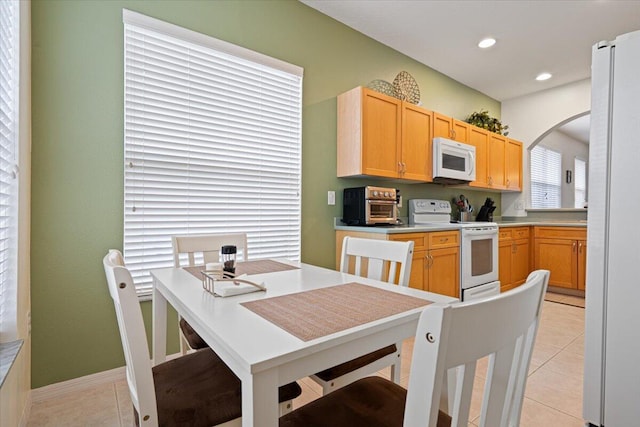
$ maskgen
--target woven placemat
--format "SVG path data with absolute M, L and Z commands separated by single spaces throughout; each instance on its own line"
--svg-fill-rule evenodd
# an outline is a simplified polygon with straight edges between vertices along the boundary
M 299 269 L 299 267 L 293 266 L 283 263 L 271 260 L 255 260 L 251 261 L 244 261 L 236 263 L 236 275 L 249 274 L 247 275 L 266 273 Z M 184 267 L 182 268 L 200 280 L 202 280 L 202 276 L 201 271 L 205 269 L 203 265 L 198 266 Z
M 265 299 L 242 303 L 245 307 L 305 342 L 311 340 L 416 308 L 428 305 L 431 301 L 400 294 L 357 283 L 350 283 L 341 285 Z

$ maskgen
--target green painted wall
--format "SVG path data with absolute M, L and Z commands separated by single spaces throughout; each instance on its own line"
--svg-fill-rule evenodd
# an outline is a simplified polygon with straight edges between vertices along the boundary
M 333 268 L 334 256 L 333 218 L 341 215 L 341 189 L 350 186 L 383 183 L 375 180 L 336 179 L 336 95 L 375 79 L 391 80 L 403 69 L 414 75 L 419 85 L 424 106 L 461 119 L 482 107 L 499 117 L 501 104 L 293 0 L 273 1 L 79 1 L 34 0 L 32 6 L 33 133 L 32 242 L 32 317 L 33 333 L 32 384 L 35 388 L 124 365 L 113 307 L 106 287 L 101 261 L 108 248 L 122 248 L 123 188 L 123 42 L 122 8 L 127 8 L 210 35 L 304 67 L 303 118 L 303 206 L 302 255 L 304 261 Z M 406 199 L 417 197 L 451 197 L 460 192 L 434 185 L 399 185 Z M 326 206 L 326 190 L 338 191 L 337 206 Z M 489 193 L 466 191 L 473 203 L 480 204 Z M 169 351 L 177 351 L 176 333 L 170 334 Z M 148 323 L 150 302 L 142 303 Z M 169 325 L 176 325 L 172 314 Z

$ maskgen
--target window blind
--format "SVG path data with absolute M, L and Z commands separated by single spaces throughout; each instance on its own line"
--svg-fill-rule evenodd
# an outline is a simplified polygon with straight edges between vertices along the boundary
M 17 162 L 16 153 L 18 133 L 18 88 L 19 34 L 18 30 L 19 14 L 19 1 L 0 1 L 0 8 L 0 342 L 11 339 L 15 332 L 16 289 L 17 285 L 16 265 L 17 201 Z
M 575 202 L 574 207 L 577 208 L 584 208 L 587 202 L 586 197 L 586 162 L 583 160 L 575 158 L 574 163 L 574 198 Z
M 125 10 L 123 14 L 125 38 L 125 109 L 124 255 L 140 295 L 149 295 L 151 283 L 149 269 L 173 266 L 171 236 L 181 234 L 245 232 L 248 238 L 248 252 L 251 259 L 282 257 L 300 260 L 301 196 L 301 118 L 302 68 L 176 26 Z
M 531 204 L 532 208 L 561 208 L 561 153 L 554 151 L 542 146 L 538 145 L 531 150 Z

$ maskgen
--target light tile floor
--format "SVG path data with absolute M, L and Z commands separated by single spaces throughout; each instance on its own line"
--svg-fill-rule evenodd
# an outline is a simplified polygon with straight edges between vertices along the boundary
M 584 308 L 565 304 L 580 303 L 579 299 L 562 303 L 545 301 L 541 323 L 530 367 L 522 414 L 521 427 L 539 426 L 552 427 L 583 427 L 582 414 L 583 355 L 584 343 Z M 28 426 L 133 426 L 133 412 L 126 382 L 119 381 L 79 392 L 70 393 L 61 397 L 36 403 L 32 407 Z M 307 377 L 300 382 L 304 393 L 294 401 L 294 406 L 299 406 L 319 398 L 321 390 L 318 385 Z M 402 385 L 407 387 L 413 340 L 406 340 L 403 347 Z M 469 427 L 476 427 L 479 423 L 480 399 L 474 391 Z M 474 390 L 480 390 L 486 373 L 486 363 L 479 363 Z M 388 372 L 382 371 L 379 375 L 388 376 Z

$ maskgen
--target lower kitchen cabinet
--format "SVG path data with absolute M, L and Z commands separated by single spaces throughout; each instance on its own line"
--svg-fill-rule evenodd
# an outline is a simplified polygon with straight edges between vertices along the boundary
M 507 228 L 500 228 L 499 233 L 498 253 L 499 259 L 499 279 L 501 283 L 501 292 L 503 292 L 523 284 L 531 271 L 531 258 L 530 227 L 509 227 Z
M 458 230 L 426 233 L 406 233 L 389 235 L 389 240 L 402 241 L 414 241 L 414 251 L 410 281 L 410 287 L 459 298 L 460 294 L 460 234 Z
M 569 289 L 585 290 L 586 258 L 586 229 L 575 227 L 535 227 L 535 233 L 534 256 L 536 269 L 548 269 L 551 273 L 548 285 Z
M 460 297 L 460 232 L 455 230 L 421 233 L 411 233 L 389 234 L 336 230 L 336 268 L 339 268 L 342 248 L 342 242 L 345 236 L 400 241 L 414 241 L 414 251 L 409 286 L 413 288 L 424 290 L 458 298 Z

